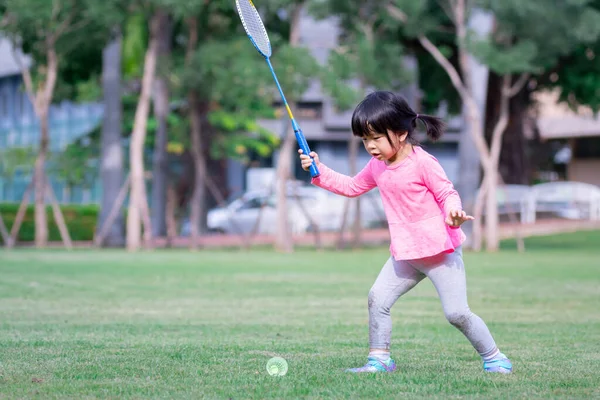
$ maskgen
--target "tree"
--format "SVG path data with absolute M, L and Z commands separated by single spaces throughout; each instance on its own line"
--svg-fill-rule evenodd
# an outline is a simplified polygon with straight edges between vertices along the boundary
M 472 4 L 464 0 L 453 0 L 443 4 L 454 26 L 460 73 L 439 48 L 429 40 L 427 30 L 415 28 L 415 21 L 419 19 L 417 15 L 413 15 L 409 18 L 402 8 L 408 5 L 401 1 L 388 5 L 387 9 L 392 17 L 405 24 L 409 24 L 419 42 L 446 71 L 466 107 L 468 128 L 479 154 L 484 175 L 480 198 L 486 198 L 487 213 L 486 222 L 486 246 L 489 252 L 498 250 L 498 220 L 496 194 L 498 164 L 503 134 L 507 121 L 508 100 L 522 88 L 530 71 L 536 71 L 555 61 L 558 54 L 566 49 L 573 40 L 583 40 L 597 37 L 597 14 L 580 1 L 564 2 L 559 8 L 555 5 L 550 6 L 539 3 L 493 2 L 486 4 L 496 14 L 497 26 L 493 42 L 484 37 L 479 38 L 468 35 L 466 19 Z M 489 149 L 484 133 L 481 113 L 475 100 L 468 57 L 469 53 L 474 53 L 493 69 L 504 75 L 501 93 L 502 114 L 497 122 Z M 538 27 L 534 27 L 529 21 L 538 19 L 542 14 L 546 19 L 550 16 L 556 17 L 556 24 L 549 24 L 547 29 L 541 36 Z M 515 73 L 525 73 L 511 88 L 511 76 Z M 514 33 L 528 29 L 533 33 L 528 36 Z M 580 29 L 570 29 L 575 21 Z M 556 32 L 557 27 L 565 27 L 564 31 Z M 412 7 L 416 14 L 420 12 Z
M 49 108 L 52 101 L 56 85 L 60 59 L 81 43 L 77 36 L 82 28 L 89 22 L 82 2 L 77 0 L 4 0 L 3 5 L 5 9 L 4 28 L 15 45 L 15 49 L 21 48 L 33 55 L 36 67 L 32 72 L 23 63 L 19 54 L 15 53 L 15 59 L 20 66 L 26 91 L 40 124 L 40 139 L 33 177 L 33 185 L 35 193 L 35 243 L 37 248 L 47 246 L 48 230 L 45 208 L 45 200 L 47 190 L 45 168 L 50 145 Z
M 518 94 L 528 81 L 532 74 L 541 74 L 545 70 L 553 67 L 561 56 L 570 52 L 577 43 L 592 43 L 596 41 L 599 34 L 600 13 L 578 1 L 567 1 L 548 9 L 541 4 L 530 5 L 490 2 L 490 8 L 496 17 L 496 28 L 489 40 L 471 44 L 472 51 L 496 73 L 501 76 L 502 82 L 499 94 L 499 108 L 498 119 L 491 134 L 490 145 L 491 166 L 484 177 L 479 193 L 475 209 L 476 222 L 474 227 L 479 228 L 483 198 L 486 198 L 486 249 L 494 251 L 499 247 L 498 231 L 497 186 L 501 179 L 498 169 L 503 136 L 509 121 L 509 103 L 511 98 Z M 545 27 L 531 27 L 528 21 L 543 18 L 551 23 Z M 474 234 L 474 248 L 478 250 L 481 244 L 478 234 Z
M 207 166 L 204 145 L 207 141 L 203 137 L 203 126 L 207 110 L 206 103 L 202 103 L 196 87 L 190 86 L 185 88 L 182 94 L 187 100 L 187 107 L 189 119 L 189 134 L 194 173 L 193 193 L 190 203 L 190 228 L 191 239 L 190 246 L 193 250 L 197 248 L 202 225 L 201 220 L 206 211 L 206 187 L 205 182 L 207 175 Z M 209 4 L 205 1 L 197 0 L 176 1 L 169 5 L 176 17 L 184 22 L 184 26 L 187 31 L 187 41 L 185 48 L 184 60 L 183 64 L 185 73 L 190 70 L 199 44 L 200 29 L 205 28 L 202 23 L 206 20 L 206 16 L 212 11 L 210 7 L 215 5 L 215 1 Z
M 170 60 L 172 33 L 172 18 L 163 9 L 158 16 L 160 25 L 158 41 L 158 72 L 154 83 L 153 98 L 153 109 L 157 124 L 157 128 L 155 136 L 155 145 L 153 155 L 152 188 L 152 227 L 154 236 L 163 236 L 166 232 L 166 222 L 165 218 L 167 185 L 167 158 L 168 124 L 167 119 L 170 113 L 168 75 Z
M 158 41 L 161 25 L 160 11 L 156 10 L 151 16 L 149 22 L 149 39 L 144 59 L 144 63 L 141 90 L 135 114 L 133 131 L 131 135 L 130 150 L 130 174 L 131 184 L 127 222 L 127 250 L 132 251 L 138 250 L 141 244 L 142 225 L 143 221 L 144 241 L 148 245 L 151 238 L 151 225 L 145 185 L 144 154 L 144 148 L 148 118 L 150 106 L 151 92 L 155 77 L 158 48 Z
M 102 183 L 102 193 L 101 210 L 98 225 L 101 229 L 108 221 L 109 213 L 123 183 L 123 177 L 124 157 L 122 147 L 122 97 L 121 88 L 122 74 L 121 63 L 122 41 L 122 29 L 117 23 L 112 30 L 112 34 L 102 53 L 102 87 L 104 107 L 104 116 L 102 125 L 101 146 L 101 162 L 100 171 Z M 122 216 L 119 212 L 114 221 L 108 229 L 106 245 L 111 246 L 122 246 L 124 242 L 124 229 Z
M 294 145 L 296 140 L 294 133 L 289 126 L 284 131 L 282 146 L 279 149 L 279 156 L 277 161 L 276 170 L 277 188 L 276 186 L 277 228 L 277 233 L 275 243 L 275 248 L 280 251 L 285 252 L 293 252 L 293 240 L 289 220 L 289 214 L 287 202 L 288 194 L 288 181 L 291 175 L 291 164 L 293 156 Z M 289 45 L 292 49 L 298 47 L 300 43 L 300 18 L 307 0 L 301 0 L 299 1 L 294 1 L 288 11 L 290 16 L 289 20 L 290 26 L 289 41 Z M 290 96 L 291 107 L 293 108 L 298 94 L 294 92 L 294 96 Z

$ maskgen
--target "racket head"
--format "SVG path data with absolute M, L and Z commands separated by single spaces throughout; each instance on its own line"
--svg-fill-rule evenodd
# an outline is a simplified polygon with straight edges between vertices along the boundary
M 270 57 L 272 54 L 271 44 L 266 30 L 259 13 L 251 0 L 236 0 L 236 7 L 244 28 L 248 36 L 253 44 L 259 52 L 261 54 L 265 57 Z

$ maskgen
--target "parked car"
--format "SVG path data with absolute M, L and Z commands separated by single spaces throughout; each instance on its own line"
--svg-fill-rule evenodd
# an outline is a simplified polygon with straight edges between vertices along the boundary
M 269 190 L 257 190 L 247 192 L 224 207 L 219 207 L 209 210 L 207 218 L 208 229 L 213 232 L 236 234 L 253 232 L 258 222 L 257 232 L 265 234 L 275 234 L 277 230 L 276 194 Z M 340 229 L 346 198 L 330 193 L 323 189 L 309 185 L 298 186 L 290 185 L 288 189 L 287 200 L 289 220 L 293 234 L 302 234 L 314 229 L 312 221 L 316 222 L 320 230 L 324 231 Z M 361 218 L 363 227 L 374 227 L 380 225 L 385 219 L 382 203 L 377 192 L 372 191 L 362 197 Z M 355 202 L 353 202 L 349 213 L 348 226 L 353 223 L 354 217 L 353 211 Z

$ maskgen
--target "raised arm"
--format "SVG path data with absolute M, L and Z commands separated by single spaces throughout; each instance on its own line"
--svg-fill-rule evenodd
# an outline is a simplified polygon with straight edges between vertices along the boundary
M 370 163 L 365 166 L 358 174 L 353 177 L 348 176 L 334 171 L 321 163 L 319 167 L 321 174 L 320 176 L 312 179 L 312 183 L 334 193 L 348 197 L 356 197 L 361 195 L 376 187 L 376 184 L 371 173 L 370 167 Z
M 311 180 L 313 184 L 336 194 L 348 197 L 356 197 L 362 195 L 377 186 L 371 171 L 371 161 L 354 177 L 347 176 L 334 171 L 320 162 L 317 154 L 312 151 L 311 156 L 317 164 L 320 172 L 319 176 Z M 310 166 L 311 160 L 306 156 L 302 154 L 300 156 L 303 168 Z

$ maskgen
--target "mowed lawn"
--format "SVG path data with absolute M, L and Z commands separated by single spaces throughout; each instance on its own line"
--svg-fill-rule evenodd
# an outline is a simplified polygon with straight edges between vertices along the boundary
M 600 231 L 527 240 L 527 252 L 519 255 L 510 241 L 502 252 L 494 255 L 466 253 L 470 309 L 486 320 L 500 348 L 514 361 L 515 373 L 509 376 L 484 374 L 480 359 L 465 338 L 445 320 L 434 287 L 426 280 L 397 302 L 392 311 L 394 326 L 392 344 L 399 371 L 393 374 L 353 375 L 343 369 L 364 364 L 368 350 L 367 293 L 389 253 L 384 248 L 339 252 L 302 249 L 289 256 L 265 250 L 239 251 L 159 251 L 131 254 L 121 251 L 0 251 L 0 398 L 231 399 L 280 399 L 511 398 L 600 398 Z M 289 361 L 289 371 L 285 377 L 270 377 L 264 368 L 268 358 L 278 355 Z

